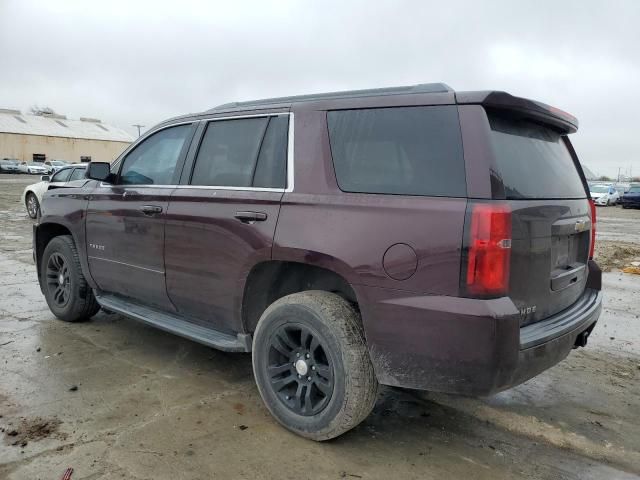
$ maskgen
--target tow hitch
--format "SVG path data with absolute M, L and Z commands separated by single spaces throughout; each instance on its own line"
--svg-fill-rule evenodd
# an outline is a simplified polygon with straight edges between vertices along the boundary
M 588 329 L 579 334 L 576 338 L 573 348 L 585 347 L 587 345 L 587 341 L 589 336 L 591 332 L 591 329 Z

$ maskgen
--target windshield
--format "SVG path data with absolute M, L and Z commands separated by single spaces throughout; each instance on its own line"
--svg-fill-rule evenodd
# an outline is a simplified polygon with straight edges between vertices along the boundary
M 609 187 L 607 186 L 595 185 L 590 187 L 590 191 L 593 193 L 608 193 L 609 191 Z
M 61 166 L 66 165 L 66 163 L 61 161 L 52 161 L 51 164 L 57 166 Z
M 626 192 L 629 193 L 640 193 L 640 186 L 633 186 Z

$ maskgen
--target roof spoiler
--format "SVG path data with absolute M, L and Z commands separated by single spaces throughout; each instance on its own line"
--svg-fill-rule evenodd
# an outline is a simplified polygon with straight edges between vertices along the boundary
M 456 92 L 456 100 L 458 104 L 479 104 L 486 107 L 510 112 L 516 115 L 537 120 L 543 123 L 548 124 L 560 129 L 563 133 L 575 133 L 578 129 L 579 124 L 577 118 L 567 112 L 540 102 L 514 96 L 502 91 L 474 91 L 472 92 Z

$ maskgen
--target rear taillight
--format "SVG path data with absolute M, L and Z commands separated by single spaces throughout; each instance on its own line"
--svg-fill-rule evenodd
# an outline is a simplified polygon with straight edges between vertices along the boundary
M 589 254 L 589 259 L 593 259 L 595 246 L 596 230 L 596 208 L 594 200 L 590 198 L 589 203 L 590 203 L 591 217 L 591 234 Z
M 471 205 L 471 213 L 467 255 L 466 289 L 469 294 L 481 296 L 499 296 L 504 295 L 508 292 L 512 228 L 511 221 L 511 211 L 507 205 L 499 204 L 484 204 L 480 203 Z

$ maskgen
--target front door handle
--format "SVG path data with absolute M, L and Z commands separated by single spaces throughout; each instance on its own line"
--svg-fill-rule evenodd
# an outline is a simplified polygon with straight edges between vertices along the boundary
M 163 209 L 163 208 L 159 206 L 149 205 L 144 205 L 140 207 L 140 211 L 144 214 L 148 216 L 151 216 L 156 215 L 162 213 Z
M 242 222 L 242 223 L 251 224 L 257 221 L 265 221 L 267 218 L 267 214 L 263 212 L 239 211 L 235 213 L 234 217 Z

